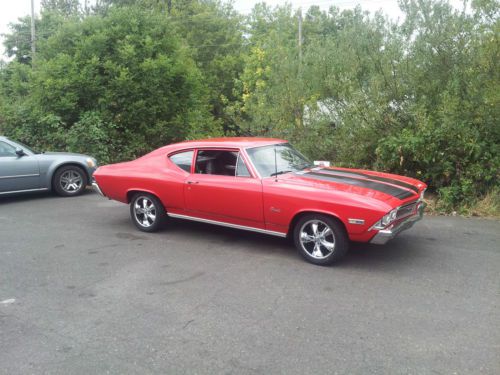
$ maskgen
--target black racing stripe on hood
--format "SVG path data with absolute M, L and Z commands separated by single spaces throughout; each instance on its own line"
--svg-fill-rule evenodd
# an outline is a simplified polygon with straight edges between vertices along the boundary
M 371 189 L 379 191 L 390 195 L 402 200 L 413 196 L 414 194 L 408 191 L 398 187 L 374 181 L 365 180 L 347 177 L 346 176 L 323 174 L 325 173 L 311 172 L 307 172 L 305 173 L 297 174 L 301 177 L 314 179 L 318 180 L 335 182 L 350 185 Z
M 390 183 L 399 186 L 415 191 L 417 194 L 420 190 L 414 185 L 390 178 L 375 176 L 359 172 L 355 172 L 336 169 L 321 169 L 321 172 L 331 174 L 337 175 L 352 176 L 356 177 L 357 176 L 373 180 Z

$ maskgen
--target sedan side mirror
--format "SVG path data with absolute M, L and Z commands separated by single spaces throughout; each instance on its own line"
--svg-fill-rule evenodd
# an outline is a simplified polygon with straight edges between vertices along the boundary
M 25 155 L 26 155 L 23 149 L 22 149 L 18 147 L 15 150 L 16 155 L 18 155 L 20 157 L 24 156 Z

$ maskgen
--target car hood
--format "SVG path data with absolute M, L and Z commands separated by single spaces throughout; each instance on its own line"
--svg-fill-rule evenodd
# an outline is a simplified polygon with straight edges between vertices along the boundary
M 89 158 L 90 156 L 83 154 L 67 152 L 44 152 L 38 155 L 41 156 L 45 156 L 43 155 L 51 156 L 72 157 L 76 157 Z
M 383 201 L 395 200 L 400 201 L 415 200 L 426 187 L 424 183 L 414 179 L 392 174 L 356 169 L 319 167 L 308 169 L 303 171 L 282 175 L 283 179 L 291 183 L 310 186 L 315 188 L 336 190 L 336 191 L 366 196 Z

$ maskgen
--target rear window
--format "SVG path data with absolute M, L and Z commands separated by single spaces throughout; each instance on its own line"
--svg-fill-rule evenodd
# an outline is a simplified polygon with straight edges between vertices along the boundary
M 169 157 L 172 162 L 178 166 L 178 167 L 187 172 L 190 173 L 191 169 L 192 162 L 193 156 L 194 151 L 190 150 L 192 151 L 181 152 L 173 155 Z

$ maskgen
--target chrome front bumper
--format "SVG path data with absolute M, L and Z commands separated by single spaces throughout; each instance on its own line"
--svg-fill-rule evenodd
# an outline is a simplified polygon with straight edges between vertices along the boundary
M 392 226 L 382 230 L 379 230 L 377 234 L 370 240 L 370 243 L 382 245 L 387 243 L 390 240 L 397 236 L 401 232 L 412 227 L 414 223 L 422 219 L 423 215 L 424 209 L 426 205 L 422 200 L 417 207 L 417 212 L 414 214 L 403 219 Z
M 105 195 L 103 193 L 95 180 L 92 181 L 92 186 L 94 190 L 98 192 L 101 196 L 105 197 Z

